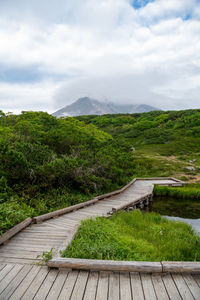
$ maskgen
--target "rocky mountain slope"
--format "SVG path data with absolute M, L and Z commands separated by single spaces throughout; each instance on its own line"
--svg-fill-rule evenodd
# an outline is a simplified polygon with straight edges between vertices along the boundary
M 142 104 L 138 104 L 133 105 L 131 104 L 127 105 L 115 104 L 111 102 L 101 102 L 95 99 L 93 99 L 88 97 L 84 97 L 79 99 L 70 105 L 68 105 L 52 114 L 57 117 L 68 116 L 92 115 L 114 114 L 121 113 L 137 113 L 148 112 L 154 110 L 159 110 L 159 109 L 148 105 Z

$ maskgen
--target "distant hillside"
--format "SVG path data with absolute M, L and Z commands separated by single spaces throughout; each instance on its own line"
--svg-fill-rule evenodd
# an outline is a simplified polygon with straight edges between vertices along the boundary
M 79 99 L 70 105 L 66 106 L 63 108 L 53 113 L 53 116 L 59 117 L 66 116 L 71 116 L 92 115 L 101 115 L 108 114 L 129 113 L 138 113 L 147 112 L 155 110 L 159 110 L 160 109 L 147 105 L 143 104 L 133 105 L 132 104 L 128 105 L 121 105 L 115 104 L 111 102 L 101 102 L 97 100 L 89 98 L 90 97 L 84 97 Z

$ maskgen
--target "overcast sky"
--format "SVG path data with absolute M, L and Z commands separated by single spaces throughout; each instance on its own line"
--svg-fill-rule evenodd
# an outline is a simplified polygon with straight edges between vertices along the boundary
M 109 0 L 0 0 L 0 110 L 18 113 L 22 110 L 40 110 L 52 112 L 66 105 L 83 96 L 88 96 L 101 100 L 108 100 L 119 103 L 149 104 L 164 109 L 200 108 L 200 0 Z

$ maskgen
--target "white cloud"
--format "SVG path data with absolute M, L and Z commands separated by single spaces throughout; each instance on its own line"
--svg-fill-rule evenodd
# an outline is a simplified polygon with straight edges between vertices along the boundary
M 8 0 L 0 5 L 0 66 L 7 68 L 33 68 L 42 76 L 41 82 L 25 84 L 0 83 L 0 109 L 6 107 L 18 109 L 31 107 L 48 110 L 54 101 L 55 109 L 67 104 L 78 97 L 89 95 L 98 98 L 108 98 L 114 101 L 136 102 L 152 104 L 162 108 L 178 108 L 188 107 L 188 98 L 192 107 L 198 107 L 199 99 L 200 79 L 198 75 L 200 68 L 200 33 L 199 6 L 195 0 L 157 0 L 140 9 L 136 10 L 131 6 L 131 1 L 127 0 L 79 0 L 59 1 L 59 6 L 56 0 L 32 1 L 16 0 L 14 5 L 12 1 Z M 65 83 L 53 81 L 56 76 L 66 77 Z M 191 19 L 184 20 L 188 15 L 192 15 Z M 9 99 L 15 99 L 12 104 Z
M 54 111 L 53 101 L 52 96 L 55 92 L 58 87 L 55 83 L 46 81 L 41 83 L 29 84 L 18 84 L 0 83 L 0 110 L 3 110 L 5 112 L 9 112 L 18 113 L 23 110 L 32 111 L 30 110 L 36 111 L 40 110 L 52 112 Z

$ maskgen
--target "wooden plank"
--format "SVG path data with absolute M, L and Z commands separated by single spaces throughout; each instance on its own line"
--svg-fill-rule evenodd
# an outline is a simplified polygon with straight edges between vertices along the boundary
M 144 300 L 144 296 L 141 280 L 139 273 L 130 273 L 131 283 L 132 292 L 132 296 L 133 300 Z
M 89 276 L 85 292 L 84 296 L 84 300 L 93 300 L 95 299 L 97 287 L 99 274 L 98 272 L 91 272 L 89 275 Z
M 173 279 L 181 296 L 183 300 L 194 300 L 194 299 L 188 287 L 183 278 L 180 274 L 172 274 Z
M 20 231 L 31 224 L 32 220 L 31 218 L 28 218 L 24 220 L 24 221 L 17 225 L 12 228 L 3 234 L 0 238 L 0 245 L 4 243 L 19 232 Z
M 0 253 L 0 257 L 9 258 L 18 258 L 33 259 L 37 259 L 37 255 L 33 254 L 34 253 L 30 254 L 20 253 L 6 252 L 8 253 Z
M 15 240 L 13 239 L 17 240 L 15 239 L 20 240 L 22 239 L 35 241 L 36 240 L 42 241 L 41 240 L 45 241 L 48 240 L 59 241 L 63 239 L 63 237 L 65 237 L 67 233 L 71 231 L 72 230 L 68 230 L 65 235 L 59 236 L 61 235 L 55 236 L 57 235 L 52 235 L 49 233 L 41 234 L 43 233 L 37 233 L 35 234 L 31 233 L 31 234 L 29 233 L 27 234 L 23 232 L 19 234 L 14 238 L 12 239 Z
M 119 282 L 119 273 L 112 273 L 114 274 L 110 274 L 109 279 L 109 285 L 108 300 L 118 300 L 120 299 Z
M 0 258 L 0 262 L 4 263 L 8 263 L 21 264 L 31 264 L 38 263 L 38 260 L 32 259 L 15 258 L 10 258 L 11 257 L 7 258 Z
M 23 265 L 15 265 L 11 270 L 4 278 L 1 282 L 0 285 L 0 294 L 4 291 L 9 284 L 16 276 L 21 269 L 22 269 Z
M 16 243 L 16 245 L 39 245 L 39 246 L 43 245 L 48 246 L 54 243 L 55 245 L 57 244 L 61 244 L 59 243 L 63 240 L 62 239 L 58 240 L 46 239 L 48 240 L 42 239 L 38 239 L 32 238 L 34 239 L 29 238 L 31 239 L 25 238 L 24 239 L 22 238 L 17 239 L 19 238 L 14 240 L 13 238 L 13 243 Z
M 7 274 L 14 268 L 14 265 L 12 264 L 6 264 L 6 265 L 0 273 L 0 282 L 4 279 Z
M 166 289 L 170 299 L 175 300 L 180 300 L 182 299 L 176 286 L 171 276 L 171 274 L 162 274 L 162 279 L 164 283 Z
M 86 286 L 89 274 L 88 272 L 84 271 L 80 271 L 76 282 L 74 288 L 73 293 L 72 291 L 72 295 L 70 299 L 71 300 L 78 300 L 83 299 L 84 293 Z
M 38 290 L 43 283 L 45 279 L 49 272 L 48 268 L 44 267 L 41 267 L 38 274 L 37 275 L 31 283 L 21 299 L 22 300 L 29 300 L 33 299 Z
M 109 279 L 109 275 L 101 272 L 100 271 L 99 278 L 97 289 L 96 300 L 107 300 L 108 296 L 108 289 Z
M 24 251 L 22 250 L 29 251 L 33 251 L 31 252 L 36 251 L 34 252 L 43 251 L 49 251 L 51 250 L 51 246 L 49 245 L 50 246 L 45 245 L 41 246 L 40 244 L 40 246 L 34 245 L 22 245 L 20 246 L 19 244 L 13 245 L 15 244 L 9 244 L 3 249 L 15 249 L 15 248 Z
M 154 288 L 157 298 L 158 299 L 166 300 L 170 300 L 167 293 L 166 289 L 163 283 L 161 275 L 155 274 L 152 275 L 152 280 Z
M 50 270 L 48 274 L 43 282 L 43 283 L 40 287 L 34 298 L 34 300 L 41 300 L 46 299 L 47 296 L 58 274 L 58 270 Z
M 7 265 L 5 264 L 0 264 L 0 271 Z
M 49 213 L 36 217 L 33 218 L 34 221 L 38 223 L 39 222 L 43 222 L 41 221 L 47 220 L 54 217 L 71 212 L 76 209 L 80 209 L 81 208 L 95 203 L 99 201 L 97 198 L 95 198 L 86 202 L 81 203 L 65 208 Z
M 120 273 L 120 299 L 132 300 L 131 288 L 130 275 L 129 273 Z
M 78 276 L 78 271 L 74 271 L 69 273 L 67 278 L 65 282 L 61 292 L 59 296 L 58 300 L 69 300 L 71 296 L 75 284 Z
M 48 266 L 51 267 L 74 269 L 90 270 L 109 271 L 133 272 L 162 272 L 161 264 L 158 262 L 149 262 L 127 261 L 122 261 L 102 260 L 82 259 L 66 258 L 62 258 L 58 257 L 60 258 L 54 258 L 48 262 Z
M 151 276 L 150 274 L 141 274 L 141 277 L 142 283 L 145 299 L 156 300 L 157 300 L 157 299 L 154 288 L 152 283 Z
M 68 275 L 68 271 L 59 271 L 58 275 L 52 286 L 47 298 L 49 299 L 47 300 L 53 300 L 58 299 L 60 293 L 63 287 L 65 281 Z
M 200 272 L 200 262 L 161 262 L 161 263 L 163 267 L 163 272 L 181 273 L 182 272 L 187 273 L 191 273 L 195 274 L 195 273 L 199 274 Z
M 40 271 L 40 267 L 38 266 L 33 266 L 31 270 L 25 278 L 20 284 L 14 292 L 10 298 L 10 300 L 16 300 L 21 299 L 21 298 L 24 294 L 32 282 L 39 272 Z
M 13 279 L 0 296 L 0 300 L 5 300 L 10 298 L 10 297 L 23 280 L 26 275 L 28 274 L 32 267 L 33 266 L 27 265 L 25 265 L 18 273 L 16 277 Z
M 183 279 L 184 279 L 192 294 L 195 299 L 200 299 L 200 288 L 197 283 L 194 279 L 190 274 L 183 274 Z
M 200 275 L 199 274 L 197 275 L 192 275 L 193 279 L 194 278 L 200 288 Z

